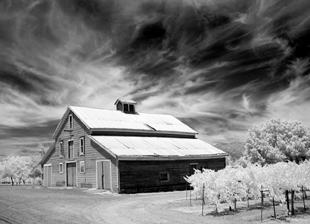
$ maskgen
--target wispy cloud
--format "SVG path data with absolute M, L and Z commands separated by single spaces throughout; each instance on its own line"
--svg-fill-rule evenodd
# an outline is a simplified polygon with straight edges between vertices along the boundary
M 309 12 L 310 4 L 308 0 L 291 1 L 287 0 L 225 0 L 163 1 L 147 0 L 143 1 L 107 0 L 76 0 L 60 1 L 34 0 L 24 1 L 4 1 L 0 3 L 0 116 L 4 119 L 0 119 L 0 148 L 8 153 L 29 150 L 34 144 L 37 151 L 40 147 L 39 142 L 46 142 L 50 137 L 50 130 L 65 111 L 66 105 L 80 105 L 113 109 L 113 103 L 116 98 L 123 96 L 131 97 L 140 102 L 139 111 L 155 113 L 169 113 L 177 116 L 201 132 L 201 137 L 215 143 L 243 139 L 246 131 L 251 125 L 273 117 L 297 119 L 310 126 L 309 116 L 305 113 L 310 110 L 309 97 L 309 54 L 310 21 Z M 23 143 L 27 149 L 22 148 Z

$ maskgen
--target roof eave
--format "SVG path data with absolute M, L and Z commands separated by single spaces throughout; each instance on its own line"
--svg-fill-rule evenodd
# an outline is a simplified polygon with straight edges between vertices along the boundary
M 55 142 L 53 142 L 51 146 L 50 146 L 48 150 L 44 155 L 40 161 L 39 164 L 43 165 L 51 154 L 54 152 L 55 148 Z
M 226 153 L 217 153 L 219 154 L 205 155 L 206 154 L 200 155 L 193 155 L 181 156 L 173 155 L 169 156 L 155 155 L 146 155 L 140 156 L 138 155 L 134 156 L 122 155 L 118 155 L 118 159 L 121 161 L 128 160 L 181 160 L 198 159 L 196 160 L 203 159 L 207 159 L 224 158 L 229 155 Z
M 119 157 L 106 147 L 102 144 L 99 142 L 94 138 L 90 135 L 88 136 L 91 140 L 92 141 L 94 142 L 104 150 L 110 154 L 110 155 L 116 159 L 119 159 Z
M 97 132 L 103 133 L 105 132 L 109 133 L 110 132 L 125 133 L 123 132 L 134 133 L 140 133 L 149 134 L 147 133 L 153 134 L 157 133 L 159 134 L 176 135 L 187 135 L 194 136 L 198 134 L 198 132 L 186 132 L 168 131 L 154 131 L 150 130 L 134 129 L 124 129 L 106 128 L 90 128 L 90 134 L 94 134 Z

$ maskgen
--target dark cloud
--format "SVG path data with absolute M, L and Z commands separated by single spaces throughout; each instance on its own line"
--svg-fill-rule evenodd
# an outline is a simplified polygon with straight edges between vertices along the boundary
M 141 108 L 147 112 L 172 113 L 206 135 L 214 136 L 227 133 L 244 133 L 251 124 L 271 116 L 282 115 L 291 111 L 292 106 L 306 105 L 299 109 L 304 112 L 309 102 L 309 94 L 310 23 L 309 16 L 310 2 L 306 0 L 253 0 L 176 1 L 138 0 L 128 2 L 127 0 L 84 0 L 50 1 L 46 0 L 12 1 L 0 1 L 0 95 L 1 117 L 7 117 L 0 124 L 0 138 L 49 137 L 66 104 L 73 104 L 91 106 L 106 105 L 121 96 L 128 96 L 140 102 Z M 308 122 L 308 118 L 295 112 L 296 116 Z
M 17 138 L 21 138 L 26 136 L 29 137 L 35 137 L 40 138 L 44 137 L 45 138 L 52 135 L 59 121 L 60 120 L 52 120 L 54 121 L 49 121 L 33 126 L 30 125 L 26 127 L 12 127 L 8 126 L 0 125 L 0 131 L 1 129 L 0 136 L 0 140 L 2 139 Z

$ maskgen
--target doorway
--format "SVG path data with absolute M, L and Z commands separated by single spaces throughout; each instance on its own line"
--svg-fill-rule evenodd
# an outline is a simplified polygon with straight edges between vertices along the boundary
M 44 176 L 44 185 L 47 187 L 51 187 L 52 183 L 52 168 L 51 164 L 46 164 L 48 165 L 44 165 L 43 178 Z
M 109 160 L 102 160 L 96 162 L 97 178 L 97 188 L 100 189 L 112 190 L 111 183 L 112 185 L 111 178 L 111 161 Z
M 70 162 L 72 163 L 67 163 L 66 166 L 66 174 L 67 186 L 70 187 L 75 187 L 76 185 L 76 163 L 74 162 Z

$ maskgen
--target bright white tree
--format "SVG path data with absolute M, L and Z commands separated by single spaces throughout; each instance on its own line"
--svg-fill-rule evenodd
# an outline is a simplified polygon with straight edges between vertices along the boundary
M 244 158 L 248 160 L 253 163 L 258 163 L 263 165 L 276 163 L 282 161 L 296 161 L 297 163 L 306 159 L 310 158 L 310 134 L 308 130 L 299 122 L 291 122 L 276 120 L 271 120 L 263 125 L 252 128 L 249 132 L 249 136 L 246 142 L 244 156 L 243 154 Z
M 285 192 L 291 192 L 292 194 L 306 188 L 310 188 L 310 161 L 307 160 L 298 164 L 294 162 L 281 162 L 274 164 L 268 164 L 264 166 L 257 164 L 250 164 L 246 167 L 238 166 L 233 167 L 229 166 L 216 172 L 212 170 L 204 169 L 202 171 L 196 170 L 194 174 L 185 178 L 199 196 L 204 197 L 208 203 L 216 206 L 216 211 L 221 202 L 226 202 L 230 207 L 237 201 L 247 200 L 248 198 L 257 199 L 261 197 L 261 190 L 267 192 L 271 199 L 285 203 L 286 202 Z M 201 195 L 203 191 L 205 195 Z M 302 194 L 294 196 L 302 196 Z M 204 185 L 204 191 L 202 190 Z
M 2 178 L 4 178 L 8 177 L 11 179 L 12 185 L 17 182 L 19 183 L 23 182 L 24 183 L 31 173 L 37 164 L 37 162 L 36 158 L 33 158 L 29 156 L 8 156 L 3 162 L 2 160 L 2 164 L 0 167 L 2 167 Z

